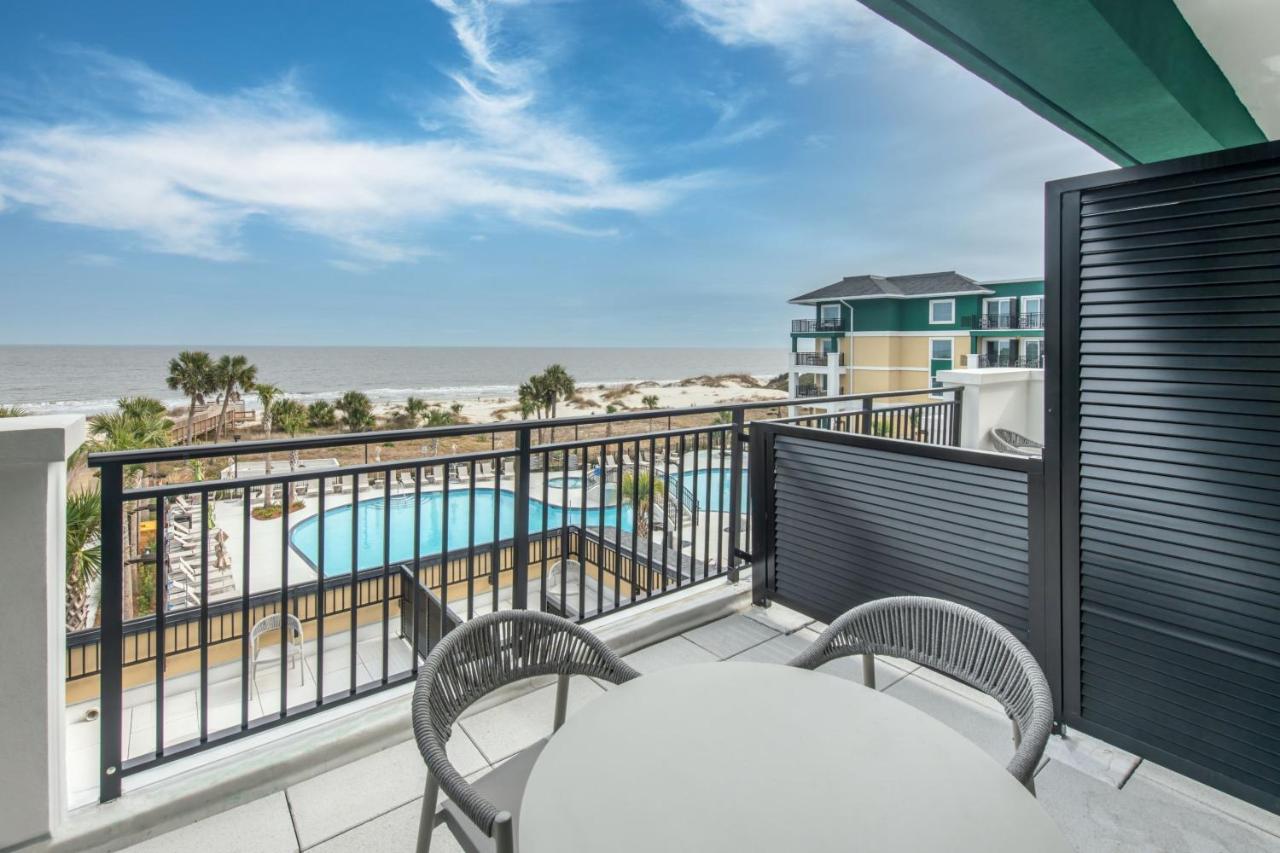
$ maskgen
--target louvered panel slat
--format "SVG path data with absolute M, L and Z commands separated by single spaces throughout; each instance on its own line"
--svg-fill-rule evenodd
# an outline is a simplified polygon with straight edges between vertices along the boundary
M 1156 177 L 1076 187 L 1078 218 L 1062 223 L 1072 286 L 1064 344 L 1073 354 L 1062 384 L 1073 414 L 1064 428 L 1072 456 L 1063 460 L 1076 493 L 1064 496 L 1070 539 L 1078 560 L 1078 715 L 1127 743 L 1273 809 L 1280 805 L 1280 622 L 1280 147 L 1268 156 L 1236 166 L 1208 167 L 1206 158 Z

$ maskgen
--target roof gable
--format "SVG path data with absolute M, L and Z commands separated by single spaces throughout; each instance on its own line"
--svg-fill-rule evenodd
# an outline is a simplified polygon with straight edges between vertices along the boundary
M 905 299 L 969 293 L 988 293 L 992 292 L 970 278 L 953 271 L 938 272 L 893 276 L 865 275 L 846 277 L 840 281 L 793 298 L 788 302 L 801 303 L 855 299 L 894 298 Z

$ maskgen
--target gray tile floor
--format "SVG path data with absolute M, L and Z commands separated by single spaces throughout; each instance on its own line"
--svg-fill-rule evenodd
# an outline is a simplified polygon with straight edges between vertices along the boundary
M 255 801 L 129 848 L 132 852 L 197 849 L 204 853 L 240 851 L 412 851 L 426 772 L 413 742 L 408 738 L 400 744 Z M 1119 788 L 1049 756 L 1037 774 L 1039 800 L 1079 851 L 1093 853 L 1259 853 L 1280 850 L 1280 817 L 1255 808 L 1150 763 L 1141 763 Z M 775 607 L 728 617 L 636 652 L 627 659 L 642 672 L 691 663 L 727 659 L 784 662 L 815 639 L 821 627 L 786 609 Z M 1005 763 L 1012 749 L 1008 722 L 998 705 L 975 691 L 902 660 L 877 659 L 877 688 L 940 719 Z M 450 744 L 453 761 L 471 779 L 550 731 L 555 688 L 548 685 L 461 719 Z M 587 678 L 574 678 L 569 713 L 602 693 L 604 688 Z M 828 671 L 861 682 L 861 662 L 853 659 L 829 663 Z M 442 826 L 432 840 L 434 853 L 452 853 L 461 849 Z

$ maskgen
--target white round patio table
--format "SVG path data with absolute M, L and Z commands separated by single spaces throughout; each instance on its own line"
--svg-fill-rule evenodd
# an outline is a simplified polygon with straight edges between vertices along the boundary
M 995 853 L 1070 853 L 1070 847 L 1037 801 L 996 761 L 952 729 L 893 697 L 828 674 L 769 664 L 728 662 L 682 666 L 643 676 L 609 691 L 573 714 L 540 754 L 528 780 L 517 827 L 520 853 L 734 853 L 808 851 Z

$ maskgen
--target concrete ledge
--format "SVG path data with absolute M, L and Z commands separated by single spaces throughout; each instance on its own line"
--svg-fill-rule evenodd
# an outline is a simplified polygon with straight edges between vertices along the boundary
M 278 729 L 239 740 L 182 761 L 138 775 L 119 800 L 74 811 L 51 841 L 24 848 L 31 851 L 116 850 L 251 801 L 402 742 L 411 737 L 410 708 L 413 685 L 406 685 L 298 722 L 299 730 Z M 750 583 L 711 581 L 587 624 L 622 655 L 750 607 Z M 554 678 L 533 679 L 495 691 L 467 710 L 466 717 L 551 683 Z
M 85 418 L 79 415 L 47 415 L 10 418 L 0 418 L 0 464 L 42 464 L 65 461 L 84 442 L 86 435 Z

